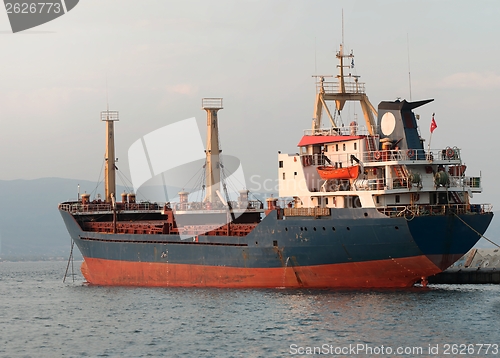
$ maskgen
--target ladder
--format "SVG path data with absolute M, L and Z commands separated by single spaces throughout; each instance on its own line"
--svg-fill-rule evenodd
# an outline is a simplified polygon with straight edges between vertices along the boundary
M 368 159 L 373 159 L 373 153 L 378 150 L 378 148 L 376 144 L 376 138 L 378 137 L 372 136 L 366 136 L 366 144 L 369 154 L 370 158 Z
M 457 192 L 455 191 L 450 191 L 452 198 L 456 204 L 462 204 L 462 201 L 459 196 Z
M 405 165 L 394 165 L 393 168 L 399 180 L 402 187 L 407 186 L 408 186 L 409 181 L 408 180 L 408 176 L 409 178 L 408 172 Z

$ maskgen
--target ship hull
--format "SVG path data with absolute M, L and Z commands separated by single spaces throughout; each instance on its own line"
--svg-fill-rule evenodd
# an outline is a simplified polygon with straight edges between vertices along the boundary
M 243 237 L 199 236 L 185 239 L 175 235 L 158 235 L 110 234 L 82 231 L 74 217 L 66 211 L 60 211 L 69 232 L 84 257 L 82 272 L 89 283 L 94 285 L 168 287 L 212 287 L 259 288 L 270 287 L 345 288 L 410 287 L 422 278 L 441 272 L 464 254 L 477 242 L 488 226 L 493 214 L 426 216 L 407 218 L 390 218 L 373 209 L 335 209 L 329 217 L 288 217 L 283 221 L 272 212 L 250 233 Z
M 411 275 L 410 271 L 417 271 L 426 277 L 441 271 L 424 255 L 410 258 L 392 259 L 365 262 L 294 267 L 290 264 L 285 267 L 273 268 L 250 268 L 145 262 L 139 262 L 86 258 L 81 271 L 88 282 L 96 285 L 109 286 L 184 287 L 254 288 L 276 288 L 280 287 L 295 288 L 396 288 L 411 287 L 420 276 Z

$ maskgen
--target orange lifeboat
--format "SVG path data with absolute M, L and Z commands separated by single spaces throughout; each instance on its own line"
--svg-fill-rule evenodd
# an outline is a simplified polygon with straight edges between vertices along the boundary
M 358 177 L 360 172 L 360 166 L 358 165 L 342 168 L 338 168 L 327 166 L 321 166 L 317 167 L 317 171 L 321 178 L 325 180 L 334 179 L 354 179 Z

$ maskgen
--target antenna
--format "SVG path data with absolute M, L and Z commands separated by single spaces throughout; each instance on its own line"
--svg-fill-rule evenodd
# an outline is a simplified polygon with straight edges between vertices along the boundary
M 343 8 L 342 11 L 342 48 L 344 45 L 344 19 Z
M 411 80 L 410 62 L 409 42 L 409 36 L 407 32 L 407 43 L 408 61 L 408 72 L 409 82 L 409 86 L 410 102 L 412 99 Z
M 106 75 L 106 107 L 107 105 L 106 109 L 108 113 L 109 111 L 109 104 L 108 93 L 108 89 L 107 74 Z
M 313 73 L 317 73 L 317 53 L 316 40 L 316 36 L 315 39 L 315 72 Z

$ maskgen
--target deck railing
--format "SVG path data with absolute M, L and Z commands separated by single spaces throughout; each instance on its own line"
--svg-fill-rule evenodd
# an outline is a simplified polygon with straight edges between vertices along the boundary
M 363 152 L 362 159 L 364 163 L 394 161 L 417 161 L 426 162 L 443 161 L 443 163 L 460 161 L 461 157 L 460 149 L 456 148 L 447 148 L 443 149 L 436 149 L 426 150 L 420 149 L 400 150 L 380 150 Z
M 213 206 L 206 203 L 196 202 L 159 204 L 146 202 L 142 203 L 123 203 L 117 202 L 117 211 L 158 211 L 168 207 L 176 210 L 185 211 L 208 210 L 225 210 L 228 208 L 222 204 Z M 84 204 L 80 201 L 74 201 L 76 202 L 71 202 L 59 204 L 59 209 L 65 211 L 72 213 L 84 213 L 107 212 L 111 212 L 113 208 L 111 204 L 105 203 L 94 203 Z M 259 201 L 253 201 L 243 202 L 231 201 L 231 207 L 235 209 L 258 210 L 263 209 L 263 204 Z
M 59 204 L 59 209 L 73 213 L 108 212 L 112 211 L 112 205 L 108 203 L 94 203 L 84 204 L 80 201 L 76 202 Z M 117 210 L 138 211 L 156 211 L 162 209 L 164 205 L 160 205 L 156 203 L 151 203 L 147 202 L 141 203 L 125 203 L 117 202 Z
M 385 178 L 373 179 L 361 179 L 354 182 L 353 186 L 356 191 L 379 190 L 387 190 L 416 187 L 415 188 L 419 187 L 422 183 L 412 183 L 409 177 L 403 177 L 401 178 L 393 178 L 387 181 Z M 469 189 L 481 189 L 481 177 L 469 177 L 449 176 L 449 184 L 444 185 L 443 187 L 450 188 L 460 188 L 465 190 Z M 351 190 L 348 187 L 343 190 Z M 338 190 L 342 190 L 340 185 Z M 332 192 L 337 190 L 328 190 Z
M 461 162 L 461 156 L 460 149 L 455 148 L 451 151 L 447 149 L 417 150 L 393 150 L 367 151 L 358 153 L 354 152 L 334 151 L 333 153 L 329 152 L 328 156 L 331 162 L 350 162 L 351 154 L 358 155 L 360 160 L 365 164 L 369 163 L 392 162 L 402 162 L 406 161 L 423 163 L 427 163 L 458 164 Z M 324 165 L 328 162 L 325 159 L 326 154 L 310 154 L 302 153 L 300 156 L 305 166 L 310 165 Z
M 443 215 L 452 213 L 459 214 L 472 213 L 479 214 L 493 211 L 492 210 L 492 204 L 443 204 L 439 205 L 419 205 L 397 206 L 389 206 L 381 208 L 377 208 L 378 211 L 390 217 L 401 217 L 412 218 L 416 216 L 437 215 Z
M 204 202 L 186 202 L 184 203 L 172 203 L 171 205 L 174 210 L 179 211 L 188 211 L 211 210 L 227 210 L 227 206 L 220 202 L 216 203 L 216 204 Z M 263 209 L 263 203 L 259 201 L 230 201 L 229 203 L 232 209 L 236 209 L 255 210 Z
M 317 92 L 322 92 L 323 90 L 325 94 L 338 94 L 340 91 L 340 82 L 328 82 L 324 81 L 322 82 L 320 81 L 316 83 L 317 88 Z M 361 82 L 349 81 L 345 81 L 344 84 L 345 93 L 354 94 L 365 93 L 365 83 Z

